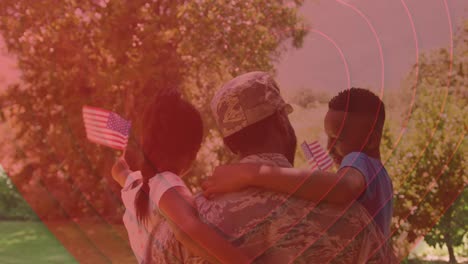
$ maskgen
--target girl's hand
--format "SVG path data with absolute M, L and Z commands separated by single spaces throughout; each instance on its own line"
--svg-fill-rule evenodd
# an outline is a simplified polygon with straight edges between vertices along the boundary
M 212 198 L 214 194 L 223 193 L 234 192 L 242 190 L 250 186 L 253 178 L 258 174 L 260 169 L 260 165 L 250 164 L 233 164 L 229 165 L 224 165 L 216 167 L 214 171 L 212 176 L 208 178 L 202 183 L 203 193 L 206 198 Z
M 113 166 L 111 171 L 113 179 L 116 181 L 123 187 L 127 178 L 128 175 L 132 172 L 129 168 L 128 164 L 126 162 L 123 158 L 119 158 L 115 163 Z

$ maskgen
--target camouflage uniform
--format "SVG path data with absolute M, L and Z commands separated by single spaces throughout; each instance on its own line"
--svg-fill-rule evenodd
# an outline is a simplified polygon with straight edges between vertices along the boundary
M 196 196 L 196 205 L 201 219 L 215 229 L 227 239 L 255 258 L 255 263 L 324 263 L 328 262 L 339 263 L 394 263 L 393 256 L 382 235 L 364 208 L 357 203 L 346 209 L 335 208 L 326 204 L 316 205 L 307 201 L 257 188 L 250 188 L 243 191 L 221 195 L 212 200 L 207 200 L 201 195 Z M 217 123 L 224 137 L 230 136 L 246 127 L 267 117 L 277 111 L 291 112 L 291 107 L 284 102 L 280 95 L 277 85 L 267 73 L 255 72 L 238 77 L 224 85 L 212 101 L 212 108 Z M 153 240 L 148 249 L 148 259 L 153 263 L 205 263 L 201 258 L 191 255 L 174 237 L 167 223 L 163 222 L 152 231 Z M 293 167 L 283 155 L 274 153 L 262 153 L 243 158 L 240 162 L 262 164 L 284 167 Z
M 309 202 L 284 195 L 274 193 L 255 188 L 251 188 L 240 192 L 226 194 L 211 200 L 207 200 L 201 195 L 196 196 L 196 205 L 202 220 L 216 229 L 235 245 L 256 256 L 255 263 L 324 263 L 328 262 L 337 263 L 395 263 L 390 247 L 384 241 L 382 235 L 364 208 L 358 202 L 347 209 L 334 208 L 325 204 L 315 205 Z M 153 243 L 149 252 L 152 263 L 207 263 L 202 259 L 192 255 L 176 240 L 166 222 L 162 222 L 152 233 Z M 286 167 L 292 167 L 285 157 L 279 154 L 260 154 L 247 157 L 240 162 L 265 164 Z

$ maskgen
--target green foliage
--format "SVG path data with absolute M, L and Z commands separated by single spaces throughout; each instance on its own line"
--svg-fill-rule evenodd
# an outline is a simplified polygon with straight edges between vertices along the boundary
M 455 202 L 446 212 L 434 228 L 426 235 L 425 240 L 429 245 L 435 247 L 437 246 L 441 247 L 445 245 L 449 240 L 452 245 L 456 247 L 462 245 L 464 236 L 468 233 L 468 222 L 465 220 L 468 219 L 468 189 L 465 189 Z
M 317 91 L 311 88 L 309 89 L 302 89 L 297 92 L 290 101 L 302 107 L 303 108 L 313 108 L 323 104 L 328 104 L 329 100 L 333 97 L 327 92 L 321 91 Z
M 410 243 L 427 233 L 426 240 L 432 246 L 445 244 L 449 249 L 451 261 L 454 261 L 453 247 L 461 244 L 467 229 L 466 219 L 468 213 L 466 203 L 466 185 L 468 181 L 466 170 L 467 146 L 466 142 L 467 122 L 467 99 L 466 88 L 468 84 L 466 53 L 466 45 L 464 41 L 458 42 L 457 51 L 452 62 L 448 50 L 443 49 L 422 56 L 419 64 L 410 75 L 409 79 L 415 78 L 419 69 L 417 83 L 411 92 L 405 91 L 406 102 L 409 94 L 415 93 L 415 100 L 413 105 L 409 105 L 411 112 L 410 119 L 400 142 L 394 142 L 395 138 L 389 133 L 384 133 L 383 147 L 388 159 L 385 165 L 393 179 L 395 192 L 394 207 L 394 226 L 397 230 L 398 235 L 393 237 L 395 242 L 402 236 Z M 450 74 L 450 66 L 453 62 L 453 69 Z M 457 202 L 454 200 L 461 195 Z
M 234 75 L 253 70 L 273 71 L 273 62 L 285 48 L 284 41 L 291 41 L 296 48 L 300 46 L 306 32 L 302 18 L 297 13 L 297 9 L 304 1 L 265 0 L 229 1 L 208 0 L 196 1 L 172 0 L 147 1 L 141 0 L 103 0 L 65 1 L 2 0 L 0 4 L 0 30 L 5 39 L 8 50 L 16 55 L 22 75 L 21 83 L 11 86 L 0 100 L 13 106 L 4 114 L 13 127 L 14 139 L 18 149 L 14 162 L 22 167 L 20 171 L 12 173 L 12 180 L 39 210 L 40 216 L 50 218 L 82 215 L 121 216 L 121 204 L 117 185 L 110 178 L 110 169 L 116 155 L 114 151 L 86 142 L 81 115 L 82 105 L 91 105 L 113 110 L 134 121 L 133 138 L 141 129 L 138 121 L 142 111 L 153 94 L 163 87 L 181 89 L 186 96 L 199 107 L 206 119 L 207 142 L 215 141 L 220 136 L 211 131 L 213 123 L 209 113 L 208 102 L 221 83 Z M 195 167 L 196 177 L 202 177 L 208 168 L 217 162 L 228 158 L 219 145 L 203 145 L 215 152 L 202 151 Z M 188 179 L 190 185 L 196 185 L 199 179 Z M 129 154 L 136 147 L 131 144 Z M 45 199 L 33 199 L 38 195 Z
M 36 215 L 25 201 L 24 199 L 13 185 L 6 174 L 0 165 L 0 220 L 30 220 L 37 219 Z

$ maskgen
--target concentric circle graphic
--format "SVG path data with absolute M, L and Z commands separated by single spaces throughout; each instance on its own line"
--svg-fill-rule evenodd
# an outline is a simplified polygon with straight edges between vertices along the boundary
M 414 40 L 414 44 L 416 49 L 415 78 L 415 83 L 413 87 L 411 102 L 409 108 L 407 117 L 404 121 L 403 126 L 391 152 L 392 154 L 401 141 L 411 116 L 410 117 L 416 98 L 419 76 L 419 46 L 414 22 L 410 12 L 404 0 L 401 1 L 408 16 L 410 22 Z M 413 164 L 412 168 L 409 172 L 411 173 L 414 169 L 417 163 L 428 149 L 428 147 L 431 143 L 438 125 L 441 121 L 440 118 L 444 110 L 450 85 L 450 75 L 453 65 L 453 40 L 452 23 L 446 0 L 444 1 L 444 5 L 449 27 L 450 37 L 450 66 L 447 74 L 448 78 L 441 108 L 438 116 L 439 118 L 434 126 L 431 130 L 432 130 L 430 138 L 426 145 L 420 152 L 417 159 L 416 164 Z M 362 17 L 367 23 L 375 37 L 379 48 L 382 70 L 382 80 L 380 92 L 382 98 L 384 89 L 384 64 L 382 48 L 376 31 L 366 16 L 355 7 L 348 2 L 336 0 L 341 4 L 350 8 Z M 424 192 L 420 194 L 420 198 L 418 203 L 422 203 L 427 194 L 434 186 L 444 171 L 440 171 L 432 182 Z M 465 131 L 457 142 L 456 147 L 453 151 L 455 151 L 449 157 L 445 166 L 449 165 L 453 155 L 457 152 L 465 137 L 466 131 Z M 461 190 L 454 190 L 454 193 L 457 193 L 452 203 L 461 192 L 465 186 L 460 186 Z M 418 240 L 413 243 L 413 248 L 423 237 L 422 235 Z M 404 221 L 408 221 L 409 214 L 402 218 Z M 437 220 L 433 223 L 429 225 L 432 226 L 436 224 Z M 397 230 L 393 230 L 392 234 L 395 234 Z M 443 212 L 447 210 L 447 208 L 443 208 Z M 442 213 L 439 217 L 443 215 Z
M 0 22 L 0 30 L 11 53 L 16 55 L 23 76 L 17 85 L 13 85 L 4 93 L 0 89 L 0 129 L 5 128 L 12 140 L 7 144 L 14 150 L 11 159 L 19 162 L 4 167 L 11 180 L 42 221 L 70 253 L 79 261 L 91 259 L 100 263 L 119 262 L 135 249 L 129 234 L 115 212 L 124 210 L 121 194 L 109 174 L 103 175 L 103 168 L 113 164 L 106 158 L 119 156 L 118 152 L 93 145 L 88 147 L 84 129 L 77 129 L 81 123 L 81 104 L 86 102 L 114 110 L 137 119 L 142 115 L 130 108 L 143 109 L 138 103 L 149 102 L 149 86 L 183 87 L 184 96 L 198 102 L 218 88 L 220 82 L 244 71 L 275 69 L 272 61 L 281 54 L 284 42 L 303 34 L 295 29 L 296 10 L 291 7 L 299 4 L 286 4 L 281 1 L 251 1 L 224 3 L 201 1 L 185 1 L 179 8 L 170 2 L 129 3 L 129 11 L 118 1 L 88 1 L 84 4 L 68 3 L 73 8 L 47 0 L 46 11 L 30 0 L 19 0 L 19 5 L 7 0 L 0 4 L 0 14 L 6 18 Z M 393 203 L 394 212 L 391 233 L 373 249 L 367 261 L 382 248 L 392 243 L 400 243 L 393 248 L 398 260 L 403 261 L 437 224 L 467 186 L 468 182 L 463 175 L 442 198 L 447 200 L 433 205 L 434 209 L 423 223 L 415 223 L 417 217 L 422 218 L 433 194 L 441 192 L 439 186 L 445 180 L 444 175 L 457 159 L 466 141 L 466 127 L 450 140 L 454 147 L 441 154 L 445 163 L 423 175 L 417 175 L 429 155 L 439 150 L 432 146 L 437 145 L 447 119 L 456 82 L 457 61 L 455 22 L 447 0 L 440 3 L 449 42 L 441 51 L 426 51 L 418 18 L 419 10 L 412 9 L 413 3 L 402 0 L 398 4 L 404 12 L 407 28 L 411 33 L 412 43 L 401 43 L 414 50 L 414 66 L 407 76 L 411 78 L 406 98 L 401 98 L 401 122 L 390 134 L 391 144 L 382 160 L 385 167 L 400 162 L 405 164 L 404 169 L 392 167 L 392 180 L 398 184 L 393 196 L 387 197 L 385 202 Z M 373 38 L 362 43 L 375 51 L 377 65 L 369 65 L 379 74 L 372 77 L 378 80 L 377 95 L 384 102 L 389 92 L 387 72 L 391 69 L 391 61 L 379 22 L 366 8 L 364 1 L 334 0 L 337 5 L 362 23 L 361 28 Z M 321 37 L 338 53 L 346 77 L 346 90 L 354 86 L 351 56 L 341 41 L 344 36 L 336 36 L 320 27 L 310 27 L 307 33 Z M 308 218 L 325 200 L 332 191 L 331 187 L 316 204 L 312 203 L 283 230 L 284 234 L 258 248 L 256 256 L 261 256 L 288 237 L 288 233 Z M 356 197 L 309 242 L 297 246 L 294 257 L 285 262 L 293 263 L 329 232 L 357 201 Z M 255 229 L 275 217 L 275 210 L 285 208 L 293 199 L 295 192 L 286 194 L 278 206 L 257 220 L 257 225 L 242 229 L 239 236 L 255 233 Z M 363 227 L 349 236 L 350 240 L 330 256 L 328 263 L 335 261 L 373 223 L 372 219 L 385 207 L 384 203 Z M 424 68 L 427 58 L 436 52 L 443 53 L 445 60 L 432 72 Z M 209 167 L 231 157 L 214 149 L 214 160 L 194 161 Z M 426 92 L 435 101 L 431 103 L 437 111 L 422 109 Z M 378 113 L 361 149 L 363 153 L 378 123 Z M 47 124 L 43 127 L 47 115 L 59 121 L 59 126 Z M 426 183 L 417 187 L 411 197 L 407 193 L 413 183 Z M 422 226 L 411 239 L 407 237 L 416 224 Z M 346 112 L 339 131 L 340 136 L 349 117 Z M 135 212 L 126 212 L 129 218 L 137 222 Z M 420 116 L 422 112 L 433 117 L 427 122 Z M 222 231 L 222 224 L 207 223 L 212 227 Z M 16 16 L 20 22 L 8 21 L 7 16 Z M 200 109 L 205 115 L 209 106 L 203 105 Z M 413 141 L 423 138 L 424 142 L 417 146 Z M 5 95 L 26 95 L 15 99 Z M 410 153 L 404 153 L 411 145 L 415 145 Z M 172 259 L 183 261 L 174 253 Z M 152 232 L 144 226 L 146 236 Z M 339 17 L 328 20 L 332 25 Z M 65 101 L 51 102 L 56 98 L 61 98 Z M 197 173 L 208 173 L 197 167 Z M 37 188 L 28 194 L 26 188 Z M 329 148 L 338 144 L 336 138 Z M 166 80 L 167 76 L 181 77 Z M 216 145 L 213 141 L 202 144 Z M 236 15 L 236 10 L 246 11 Z M 31 93 L 21 93 L 29 88 Z M 52 84 L 49 90 L 43 87 Z

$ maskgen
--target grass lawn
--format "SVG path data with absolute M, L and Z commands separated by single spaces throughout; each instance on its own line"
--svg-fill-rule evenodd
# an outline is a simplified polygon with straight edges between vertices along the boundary
M 35 263 L 78 263 L 74 258 L 46 227 L 42 222 L 4 222 L 0 221 L 0 264 Z M 102 225 L 89 223 L 80 225 L 92 239 L 91 233 L 95 234 L 93 241 L 100 245 L 99 249 L 106 256 L 105 260 L 98 256 L 84 244 L 80 242 L 80 237 L 73 229 L 73 225 L 69 223 L 61 223 L 55 227 L 55 232 L 70 242 L 76 256 L 84 262 L 89 263 L 137 263 L 133 254 L 120 239 L 117 239 L 105 231 L 108 227 Z M 448 259 L 446 252 L 442 249 L 438 250 L 431 248 L 425 243 L 420 243 L 413 251 L 406 263 L 411 264 L 440 264 L 447 263 L 445 259 Z M 122 235 L 125 234 L 124 226 L 116 225 L 111 227 Z M 468 263 L 465 255 L 458 252 L 457 256 L 460 263 Z
M 28 263 L 77 263 L 75 260 L 55 237 L 49 231 L 46 226 L 39 222 L 0 222 L 0 263 L 5 264 Z

